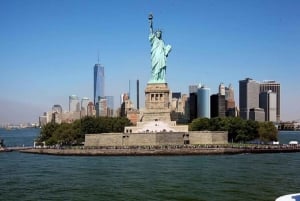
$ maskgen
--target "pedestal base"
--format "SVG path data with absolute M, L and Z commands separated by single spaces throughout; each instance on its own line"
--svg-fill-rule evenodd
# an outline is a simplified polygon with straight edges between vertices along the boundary
M 145 91 L 145 110 L 141 119 L 142 119 L 143 122 L 148 121 L 171 121 L 170 115 L 169 98 L 170 91 L 168 87 L 167 83 L 148 83 L 146 88 Z

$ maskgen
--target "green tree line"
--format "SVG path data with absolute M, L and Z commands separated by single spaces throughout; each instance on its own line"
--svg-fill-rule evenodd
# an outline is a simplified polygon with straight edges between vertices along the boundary
M 38 137 L 37 142 L 46 142 L 47 145 L 53 145 L 57 144 L 64 145 L 72 145 L 81 144 L 84 140 L 86 134 L 104 133 L 119 132 L 123 132 L 125 126 L 130 126 L 131 124 L 127 118 L 123 117 L 86 117 L 80 120 L 77 120 L 72 123 L 63 123 L 59 124 L 55 123 L 49 123 L 42 127 L 40 134 Z M 189 131 L 201 131 L 205 130 L 214 131 L 228 131 L 228 140 L 235 142 L 246 142 L 258 139 L 264 142 L 275 141 L 278 137 L 278 131 L 272 122 L 260 122 L 249 120 L 244 120 L 240 118 L 223 118 L 218 117 L 210 119 L 204 118 L 198 118 L 193 120 L 189 125 Z
M 265 143 L 272 141 L 276 141 L 278 138 L 278 131 L 275 126 L 272 122 L 259 122 L 251 120 L 244 120 L 240 118 L 236 117 L 229 117 L 223 118 L 217 117 L 212 119 L 204 118 L 198 118 L 193 120 L 189 125 L 189 130 L 194 131 L 201 131 L 205 130 L 212 131 L 228 131 L 228 140 L 235 142 L 247 142 L 258 139 Z
M 123 132 L 125 126 L 130 126 L 131 122 L 127 118 L 121 117 L 86 117 L 80 120 L 76 120 L 72 123 L 63 123 L 59 124 L 51 122 L 42 127 L 39 135 L 37 141 L 38 143 L 44 142 L 48 145 L 53 145 L 57 144 L 64 145 L 74 145 L 81 144 L 84 140 L 86 134 L 104 133 L 119 132 Z

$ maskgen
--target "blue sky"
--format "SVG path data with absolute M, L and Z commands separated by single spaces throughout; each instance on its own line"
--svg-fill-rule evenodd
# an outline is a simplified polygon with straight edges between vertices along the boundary
M 189 85 L 203 83 L 211 88 L 211 93 L 216 93 L 220 83 L 232 84 L 235 90 L 235 98 L 238 103 L 238 81 L 250 77 L 258 81 L 267 80 L 275 80 L 281 83 L 281 120 L 300 120 L 300 85 L 298 81 L 300 77 L 300 1 L 296 0 L 191 0 L 187 1 L 171 0 L 130 0 L 126 1 L 116 0 L 107 1 L 101 0 L 90 1 L 68 0 L 53 0 L 49 1 L 31 0 L 0 0 L 0 123 L 10 122 L 14 123 L 38 121 L 38 116 L 45 111 L 49 111 L 54 104 L 61 104 L 64 110 L 68 110 L 68 96 L 73 94 L 93 99 L 93 67 L 100 54 L 100 63 L 105 66 L 105 94 L 115 96 L 115 108 L 119 103 L 119 94 L 128 91 L 129 80 L 140 80 L 140 94 L 143 96 L 145 86 L 150 77 L 150 52 L 148 15 L 151 11 L 154 16 L 154 28 L 162 29 L 164 42 L 172 45 L 172 51 L 168 57 L 167 80 L 171 90 L 187 93 Z

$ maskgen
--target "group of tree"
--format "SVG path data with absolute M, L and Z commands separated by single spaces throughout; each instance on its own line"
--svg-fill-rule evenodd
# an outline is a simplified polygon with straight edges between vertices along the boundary
M 210 119 L 204 118 L 198 118 L 193 120 L 189 125 L 189 130 L 194 131 L 202 131 L 206 130 L 211 131 L 228 131 L 228 140 L 234 142 L 247 142 L 255 140 L 259 140 L 264 143 L 272 141 L 276 141 L 278 138 L 278 130 L 272 122 L 259 122 L 251 120 L 244 120 L 238 117 L 227 117 L 223 118 L 218 117 Z
M 130 121 L 125 117 L 86 117 L 80 120 L 76 120 L 72 123 L 63 123 L 59 124 L 52 122 L 43 126 L 37 140 L 38 143 L 44 142 L 48 145 L 53 145 L 57 144 L 62 145 L 74 145 L 81 144 L 84 140 L 86 134 L 120 132 L 124 132 L 124 127 L 132 125 Z M 198 118 L 193 120 L 189 125 L 189 131 L 202 131 L 206 130 L 211 131 L 228 131 L 228 140 L 235 142 L 247 142 L 255 140 L 259 140 L 263 142 L 276 141 L 278 137 L 278 131 L 272 122 L 259 122 L 250 120 L 246 120 L 236 117 L 223 118 L 218 117 L 210 119 L 204 118 Z
M 123 117 L 86 117 L 80 120 L 76 120 L 72 123 L 63 123 L 59 124 L 51 122 L 42 127 L 40 134 L 37 140 L 38 143 L 44 142 L 48 145 L 57 145 L 55 144 L 64 145 L 77 145 L 83 143 L 85 134 L 105 133 L 118 132 L 123 132 L 125 126 L 130 126 L 131 122 L 127 118 Z

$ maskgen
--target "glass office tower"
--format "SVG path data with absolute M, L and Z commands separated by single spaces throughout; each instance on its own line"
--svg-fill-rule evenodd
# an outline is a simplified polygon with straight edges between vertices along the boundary
M 107 96 L 105 97 L 107 101 L 107 116 L 109 117 L 113 117 L 114 113 L 114 97 L 112 96 Z
M 99 97 L 105 98 L 104 97 L 104 66 L 103 66 L 99 64 L 95 64 L 94 69 L 94 104 L 95 106 L 98 101 Z
M 207 87 L 203 85 L 198 87 L 197 96 L 197 116 L 201 118 L 210 118 L 210 88 L 207 88 Z

